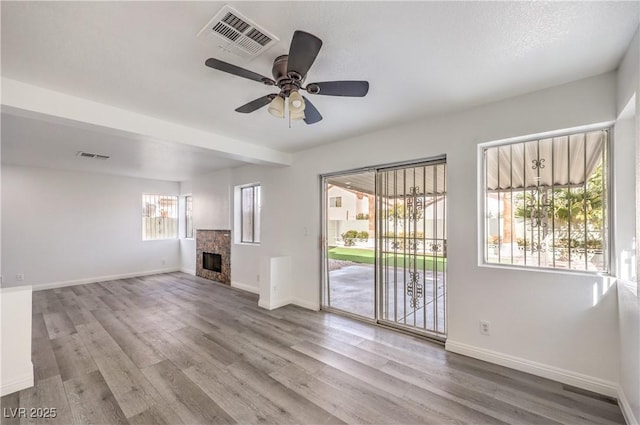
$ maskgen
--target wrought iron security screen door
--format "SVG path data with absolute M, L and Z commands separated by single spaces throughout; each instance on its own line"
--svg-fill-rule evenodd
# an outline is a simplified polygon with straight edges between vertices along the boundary
M 446 164 L 444 160 L 378 171 L 377 179 L 378 255 L 378 285 L 379 295 L 378 318 L 380 322 L 427 334 L 438 339 L 445 339 L 447 330 L 446 321 L 446 256 L 447 252 L 446 215 Z

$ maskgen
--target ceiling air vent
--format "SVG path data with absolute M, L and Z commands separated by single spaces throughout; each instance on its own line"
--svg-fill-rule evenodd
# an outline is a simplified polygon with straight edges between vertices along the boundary
M 216 43 L 220 49 L 240 57 L 247 58 L 254 58 L 266 50 L 279 41 L 279 39 L 244 16 L 234 9 L 229 6 L 224 6 L 197 35 L 198 38 L 204 38 L 211 37 Z
M 89 158 L 96 159 L 105 160 L 110 158 L 110 156 L 85 152 L 81 151 L 80 151 L 75 154 L 79 157 Z

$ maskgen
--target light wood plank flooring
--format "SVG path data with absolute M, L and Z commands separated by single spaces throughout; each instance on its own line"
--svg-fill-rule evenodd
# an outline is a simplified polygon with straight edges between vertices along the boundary
M 558 383 L 447 352 L 440 346 L 417 338 L 328 313 L 318 313 L 291 306 L 268 312 L 257 307 L 257 296 L 182 273 L 174 273 L 33 292 L 33 359 L 36 386 L 2 398 L 2 424 L 268 424 L 326 424 L 349 423 L 397 424 L 622 424 L 623 418 L 617 404 L 569 391 Z M 21 408 L 57 408 L 55 419 L 6 418 L 10 409 Z

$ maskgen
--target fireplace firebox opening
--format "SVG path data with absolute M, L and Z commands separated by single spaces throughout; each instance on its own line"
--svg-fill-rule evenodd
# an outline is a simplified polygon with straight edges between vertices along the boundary
M 203 252 L 203 258 L 202 265 L 203 263 L 203 268 L 208 270 L 221 273 L 222 271 L 222 258 L 220 254 L 211 253 Z

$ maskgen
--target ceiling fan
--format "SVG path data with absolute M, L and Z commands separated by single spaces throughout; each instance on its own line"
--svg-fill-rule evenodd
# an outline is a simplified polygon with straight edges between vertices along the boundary
M 251 113 L 269 104 L 268 112 L 279 118 L 284 118 L 285 112 L 285 102 L 288 98 L 289 114 L 290 120 L 304 120 L 306 124 L 312 124 L 322 120 L 322 116 L 310 101 L 299 93 L 302 89 L 309 94 L 334 96 L 363 97 L 368 93 L 369 85 L 368 81 L 339 81 L 317 82 L 304 85 L 307 74 L 318 54 L 322 45 L 322 41 L 312 34 L 302 31 L 295 31 L 293 36 L 288 55 L 278 56 L 274 61 L 272 71 L 273 79 L 264 76 L 246 69 L 212 58 L 206 60 L 205 65 L 214 69 L 259 82 L 269 86 L 275 86 L 281 89 L 279 93 L 268 94 L 239 107 L 234 111 L 242 113 Z

